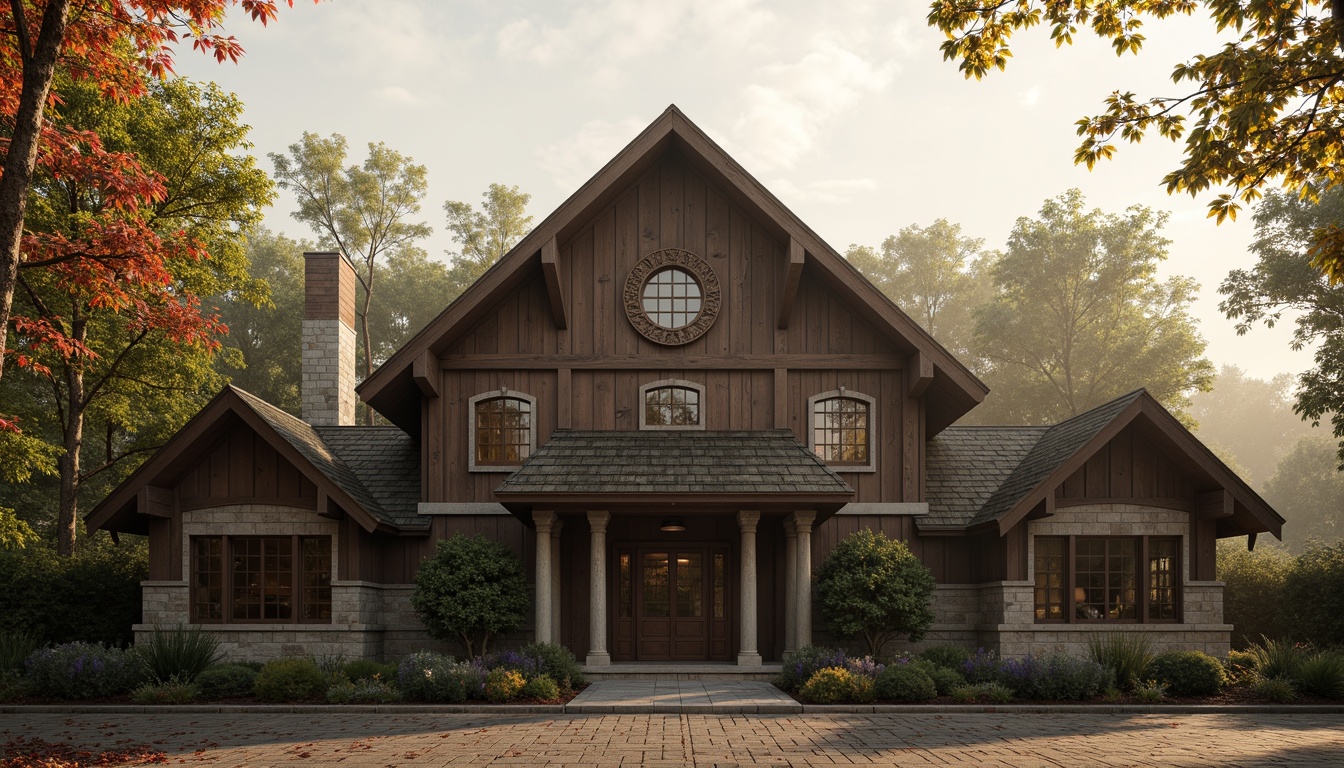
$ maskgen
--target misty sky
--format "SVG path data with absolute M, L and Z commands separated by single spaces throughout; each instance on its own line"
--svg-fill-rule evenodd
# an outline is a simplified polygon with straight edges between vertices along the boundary
M 1204 216 L 1208 198 L 1168 197 L 1158 181 L 1179 162 L 1179 148 L 1154 136 L 1091 172 L 1072 164 L 1076 119 L 1099 111 L 1103 98 L 1117 88 L 1146 96 L 1184 94 L 1168 78 L 1174 64 L 1218 44 L 1205 17 L 1149 24 L 1144 53 L 1117 59 L 1106 44 L 1080 32 L 1075 47 L 1056 50 L 1041 29 L 1020 37 L 1008 71 L 968 82 L 937 50 L 943 36 L 923 23 L 927 4 L 921 1 L 820 3 L 743 0 L 602 0 L 548 3 L 507 0 L 328 0 L 316 6 L 300 0 L 267 29 L 238 17 L 227 28 L 249 51 L 241 63 L 220 65 L 187 49 L 179 52 L 178 72 L 194 79 L 212 79 L 241 96 L 262 168 L 273 170 L 265 153 L 282 151 L 305 131 L 346 135 L 354 160 L 362 160 L 367 142 L 381 141 L 427 166 L 431 185 L 422 218 L 437 229 L 425 248 L 436 256 L 452 248 L 440 206 L 448 199 L 476 202 L 491 181 L 515 185 L 533 194 L 531 210 L 538 222 L 670 104 L 675 103 L 838 251 L 854 243 L 875 245 L 904 226 L 946 218 L 994 248 L 1002 248 L 1016 217 L 1034 215 L 1045 199 L 1079 186 L 1091 205 L 1113 212 L 1138 203 L 1169 211 L 1170 258 L 1161 272 L 1194 276 L 1203 287 L 1195 312 L 1214 364 L 1237 364 L 1259 378 L 1309 368 L 1310 352 L 1291 352 L 1287 325 L 1239 337 L 1217 309 L 1217 286 L 1229 270 L 1254 263 L 1246 248 L 1254 233 L 1248 211 L 1238 223 L 1216 226 Z M 311 234 L 289 216 L 293 200 L 281 195 L 266 224 L 295 237 Z

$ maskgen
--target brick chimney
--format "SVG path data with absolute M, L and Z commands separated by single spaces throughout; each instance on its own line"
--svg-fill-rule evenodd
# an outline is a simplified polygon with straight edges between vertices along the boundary
M 355 308 L 355 276 L 352 265 L 340 254 L 333 252 L 305 252 L 305 312 L 302 327 L 302 415 L 305 421 L 316 426 L 353 425 L 355 420 L 355 361 L 356 357 Z

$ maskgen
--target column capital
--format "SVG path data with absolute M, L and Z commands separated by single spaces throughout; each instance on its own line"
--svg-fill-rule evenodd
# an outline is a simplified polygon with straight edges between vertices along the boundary
M 607 525 L 610 519 L 610 512 L 603 510 L 592 510 L 587 512 L 587 519 L 593 532 L 600 532 L 605 533 Z
M 754 532 L 760 519 L 760 512 L 756 510 L 742 510 L 737 513 L 737 519 L 740 529 L 743 533 Z
M 560 534 L 564 526 L 564 521 L 556 516 L 551 526 L 550 532 L 553 537 L 559 537 Z
M 792 513 L 788 518 L 793 524 L 795 531 L 799 532 L 808 531 L 816 518 L 816 512 L 813 510 L 799 510 Z
M 532 518 L 538 534 L 551 534 L 557 521 L 556 514 L 552 511 L 533 511 Z

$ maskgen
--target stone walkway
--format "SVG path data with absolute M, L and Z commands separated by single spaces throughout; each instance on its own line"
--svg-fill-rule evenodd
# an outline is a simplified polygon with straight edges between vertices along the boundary
M 768 682 L 679 680 L 667 681 L 612 680 L 593 683 L 568 704 L 565 712 L 585 714 L 653 713 L 718 714 L 785 714 L 802 712 L 802 705 Z

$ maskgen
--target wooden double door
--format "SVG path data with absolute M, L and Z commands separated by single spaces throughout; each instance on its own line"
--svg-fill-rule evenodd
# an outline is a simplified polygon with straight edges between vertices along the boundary
M 703 544 L 699 545 L 635 544 L 617 546 L 615 551 L 614 630 L 613 659 L 630 661 L 694 661 L 729 660 L 731 652 L 730 548 L 726 545 Z

